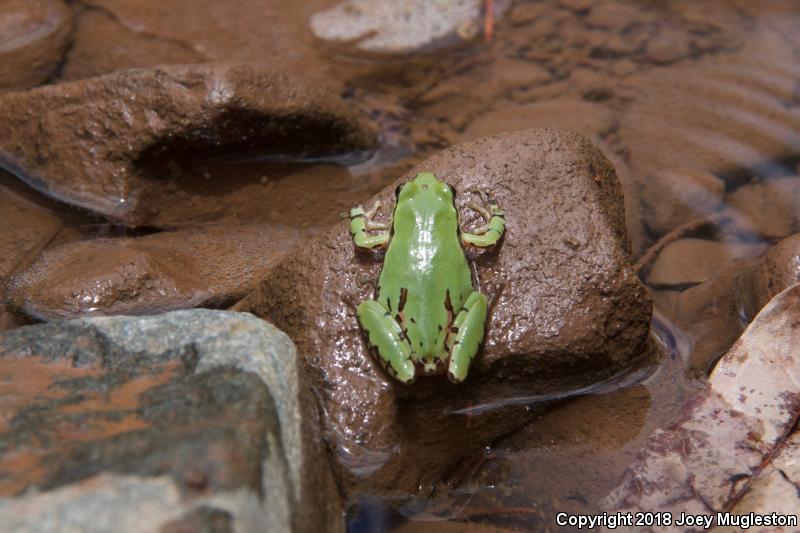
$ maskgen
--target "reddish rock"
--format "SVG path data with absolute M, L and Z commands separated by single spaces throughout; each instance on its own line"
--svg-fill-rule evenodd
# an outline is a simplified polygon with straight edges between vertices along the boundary
M 43 83 L 56 73 L 68 44 L 73 28 L 73 18 L 72 9 L 61 0 L 4 0 L 0 6 L 0 93 L 4 90 L 25 89 Z
M 789 177 L 744 185 L 728 195 L 727 200 L 730 207 L 735 210 L 740 217 L 740 224 L 747 225 L 753 232 L 758 234 L 765 239 L 774 239 L 787 237 L 800 229 L 800 177 Z
M 725 182 L 713 173 L 687 168 L 675 168 L 673 169 L 661 169 L 641 179 L 638 191 L 642 211 L 647 214 L 645 224 L 654 235 L 662 235 L 679 226 L 702 216 L 713 213 L 722 208 L 722 200 L 725 190 Z
M 144 168 L 154 161 L 188 152 L 207 157 L 216 154 L 240 154 L 277 155 L 302 158 L 370 150 L 375 142 L 374 133 L 363 124 L 360 116 L 337 96 L 260 67 L 245 65 L 197 65 L 161 67 L 150 70 L 132 70 L 89 80 L 61 84 L 0 96 L 0 113 L 6 118 L 0 125 L 0 161 L 29 184 L 54 197 L 129 224 L 142 223 L 148 216 L 148 197 L 164 194 L 162 182 Z
M 138 238 L 100 239 L 71 243 L 47 249 L 27 269 L 17 273 L 9 283 L 6 293 L 6 301 L 13 310 L 39 320 L 51 320 L 81 316 L 127 314 L 140 315 L 192 307 L 227 307 L 246 295 L 278 260 L 298 243 L 301 233 L 293 228 L 259 225 L 220 225 L 200 229 L 165 232 Z
M 349 490 L 409 494 L 427 486 L 471 449 L 519 425 L 529 414 L 515 404 L 526 395 L 568 390 L 601 380 L 640 364 L 647 336 L 652 303 L 630 267 L 621 190 L 610 163 L 586 139 L 571 133 L 548 130 L 527 130 L 483 139 L 450 148 L 419 164 L 395 183 L 405 182 L 419 171 L 432 171 L 458 190 L 456 203 L 466 228 L 478 222 L 467 206 L 477 187 L 489 193 L 505 210 L 508 224 L 505 239 L 494 249 L 478 254 L 475 264 L 482 291 L 496 297 L 487 327 L 485 346 L 473 363 L 468 380 L 462 385 L 452 385 L 442 376 L 418 380 L 411 388 L 388 378 L 367 350 L 353 310 L 359 301 L 372 297 L 381 259 L 355 251 L 346 220 L 277 265 L 254 292 L 237 306 L 273 322 L 295 339 L 327 416 L 328 438 Z M 363 204 L 380 199 L 388 206 L 393 205 L 393 185 Z

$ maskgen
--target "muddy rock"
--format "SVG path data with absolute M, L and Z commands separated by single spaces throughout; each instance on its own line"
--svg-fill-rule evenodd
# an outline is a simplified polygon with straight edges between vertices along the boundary
M 43 83 L 56 73 L 68 44 L 73 28 L 72 10 L 61 0 L 5 0 L 0 7 L 0 91 L 18 89 L 25 89 Z
M 738 183 L 755 174 L 774 171 L 774 162 L 794 157 L 800 144 L 800 114 L 795 108 L 787 108 L 784 102 L 795 94 L 796 79 L 791 68 L 795 60 L 789 49 L 778 43 L 784 38 L 772 29 L 764 28 L 752 32 L 745 43 L 732 53 L 707 54 L 701 58 L 665 69 L 651 69 L 626 77 L 624 87 L 637 96 L 621 115 L 619 135 L 629 149 L 629 162 L 637 180 L 663 170 L 686 168 L 713 173 L 731 183 Z M 771 58 L 768 64 L 763 61 L 764 56 Z M 769 77 L 770 83 L 760 82 Z
M 774 454 L 792 434 L 800 409 L 800 285 L 794 285 L 778 295 L 763 309 L 712 372 L 706 390 L 689 402 L 681 420 L 670 428 L 656 431 L 624 476 L 622 482 L 599 506 L 604 509 L 635 512 L 657 509 L 679 516 L 680 512 L 696 514 L 728 509 L 754 489 L 752 483 L 767 474 Z M 647 531 L 674 531 L 671 527 L 646 528 Z M 796 497 L 796 486 L 786 485 L 787 493 Z M 686 531 L 700 531 L 704 528 L 687 528 Z
M 757 255 L 764 250 L 764 246 L 756 244 L 729 243 L 693 238 L 684 238 L 671 243 L 664 248 L 651 268 L 647 278 L 648 284 L 662 288 L 671 287 L 678 287 L 699 284 L 713 277 L 723 265 L 732 260 L 740 257 Z
M 316 83 L 331 83 L 337 69 L 321 59 L 308 26 L 308 7 L 291 0 L 277 0 L 265 3 L 261 0 L 238 0 L 234 2 L 221 2 L 217 0 L 173 0 L 168 3 L 158 0 L 81 0 L 73 44 L 66 57 L 63 70 L 66 79 L 104 75 L 123 69 L 181 63 L 238 62 L 257 63 L 285 72 L 313 78 Z
M 81 319 L 20 328 L 0 334 L 0 471 L 0 521 L 15 532 L 60 529 L 53 524 L 70 524 L 77 530 L 154 530 L 171 525 L 233 522 L 238 530 L 302 531 L 343 530 L 341 507 L 318 432 L 316 409 L 307 394 L 293 344 L 282 332 L 250 315 L 216 311 L 194 310 L 140 318 L 124 317 Z
M 183 43 L 167 38 L 154 38 L 120 22 L 112 13 L 101 9 L 85 9 L 77 18 L 74 41 L 69 50 L 61 77 L 61 81 L 69 81 L 96 76 L 132 68 L 143 68 L 160 65 L 203 63 L 209 62 L 204 55 Z
M 277 155 L 301 158 L 369 150 L 376 139 L 357 114 L 333 94 L 304 85 L 281 74 L 250 65 L 194 65 L 131 70 L 88 80 L 54 85 L 0 97 L 0 112 L 6 118 L 0 126 L 0 161 L 22 179 L 47 194 L 129 224 L 146 221 L 148 196 L 163 195 L 163 177 L 151 169 L 189 151 L 206 157 L 223 154 Z
M 584 138 L 572 133 L 549 130 L 528 130 L 486 138 L 450 148 L 417 165 L 394 184 L 407 181 L 420 171 L 432 171 L 458 190 L 456 203 L 466 229 L 479 222 L 466 204 L 477 199 L 476 188 L 486 191 L 506 210 L 507 232 L 499 247 L 477 254 L 475 264 L 482 291 L 495 297 L 482 351 L 476 356 L 465 384 L 454 386 L 442 376 L 418 379 L 413 386 L 404 386 L 388 377 L 368 352 L 353 309 L 357 303 L 372 296 L 381 266 L 381 259 L 355 250 L 346 220 L 302 250 L 281 262 L 238 307 L 270 320 L 289 333 L 298 344 L 326 414 L 329 441 L 348 489 L 407 495 L 427 487 L 470 450 L 522 423 L 529 415 L 526 396 L 557 391 L 561 393 L 608 378 L 642 363 L 652 304 L 630 266 L 621 190 L 610 163 Z M 393 205 L 394 185 L 364 202 L 365 206 L 380 198 L 387 206 Z
M 643 212 L 648 214 L 645 221 L 648 230 L 655 235 L 661 235 L 683 224 L 705 215 L 713 213 L 722 208 L 722 201 L 726 186 L 722 179 L 709 172 L 692 169 L 662 169 L 644 177 L 640 182 L 639 195 Z
M 800 283 L 800 233 L 778 243 L 758 260 L 746 266 L 736 279 L 736 290 L 737 302 L 746 320 L 750 320 L 779 292 L 796 283 Z
M 677 325 L 690 335 L 693 345 L 691 366 L 703 371 L 729 348 L 741 333 L 744 327 L 772 298 L 785 289 L 800 281 L 800 235 L 796 235 L 780 242 L 762 255 L 731 260 L 723 266 L 708 280 L 685 290 L 677 297 L 674 313 Z
M 277 261 L 298 242 L 300 232 L 291 228 L 253 224 L 249 225 L 225 225 L 189 230 L 170 231 L 137 238 L 100 239 L 70 243 L 45 250 L 27 269 L 16 274 L 10 282 L 6 291 L 6 301 L 14 311 L 39 320 L 72 318 L 83 315 L 148 314 L 189 307 L 226 307 L 244 297 Z
M 774 239 L 787 237 L 800 229 L 800 177 L 790 177 L 745 185 L 737 189 L 727 197 L 728 205 L 737 211 L 742 218 L 741 222 L 747 225 L 754 232 L 766 239 Z

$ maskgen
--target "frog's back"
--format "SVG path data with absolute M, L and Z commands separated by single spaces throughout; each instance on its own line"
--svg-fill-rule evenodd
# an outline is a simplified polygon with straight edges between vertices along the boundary
M 460 308 L 473 289 L 470 271 L 458 234 L 458 216 L 450 194 L 449 198 L 435 195 L 417 194 L 405 201 L 399 200 L 393 218 L 393 232 L 386 254 L 380 278 L 378 299 L 403 324 L 414 351 L 419 357 L 434 356 L 441 352 L 449 320 Z

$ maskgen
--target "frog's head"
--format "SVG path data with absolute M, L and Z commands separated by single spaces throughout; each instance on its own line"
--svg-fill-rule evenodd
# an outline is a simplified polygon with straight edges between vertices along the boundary
M 411 200 L 427 199 L 428 200 L 436 200 L 452 204 L 455 196 L 455 191 L 453 187 L 443 181 L 441 181 L 431 172 L 421 172 L 412 180 L 399 186 L 395 191 L 398 203 Z

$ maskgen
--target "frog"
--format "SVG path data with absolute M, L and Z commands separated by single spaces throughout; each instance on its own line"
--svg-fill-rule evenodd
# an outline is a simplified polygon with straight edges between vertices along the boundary
M 378 200 L 369 211 L 360 205 L 350 209 L 350 231 L 356 248 L 367 251 L 384 249 L 383 263 L 376 288 L 376 298 L 362 301 L 356 309 L 357 318 L 369 348 L 387 373 L 403 384 L 412 384 L 419 375 L 439 375 L 446 372 L 451 383 L 462 383 L 467 377 L 470 365 L 483 343 L 488 310 L 487 296 L 475 288 L 466 250 L 472 248 L 489 248 L 498 244 L 505 232 L 505 212 L 479 190 L 484 206 L 471 202 L 467 205 L 481 216 L 483 224 L 472 232 L 462 231 L 455 202 L 455 188 L 440 179 L 432 172 L 420 172 L 413 178 L 395 189 L 395 205 L 389 221 L 378 221 L 375 216 L 385 206 Z

